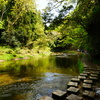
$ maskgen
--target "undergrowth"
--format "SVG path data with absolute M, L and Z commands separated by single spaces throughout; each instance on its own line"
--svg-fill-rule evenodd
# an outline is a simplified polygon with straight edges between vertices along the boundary
M 77 63 L 78 68 L 80 73 L 82 73 L 84 69 L 84 66 L 81 60 L 79 59 Z

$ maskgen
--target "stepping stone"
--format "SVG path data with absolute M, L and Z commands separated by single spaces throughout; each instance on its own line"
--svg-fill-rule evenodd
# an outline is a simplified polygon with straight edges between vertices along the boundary
M 92 85 L 91 84 L 83 83 L 83 86 L 81 86 L 85 89 L 90 89 L 91 90 L 92 89 Z
M 97 80 L 99 78 L 91 76 L 88 78 L 92 80 Z
M 83 93 L 83 96 L 86 96 L 91 98 L 95 98 L 96 93 L 92 91 L 88 91 L 86 89 Z
M 88 76 L 86 75 L 88 74 L 84 73 L 79 74 L 82 76 Z
M 58 100 L 62 100 L 66 98 L 67 94 L 65 91 L 57 90 L 52 93 L 52 98 Z
M 92 84 L 94 82 L 91 80 L 84 80 L 84 83 L 87 83 Z
M 83 71 L 83 73 L 88 75 L 89 73 L 90 75 L 90 71 Z
M 39 100 L 54 100 L 54 99 L 48 96 L 44 96 L 38 99 Z
M 69 82 L 67 85 L 68 87 L 73 86 L 74 87 L 78 87 L 78 83 L 76 82 Z
M 67 90 L 68 93 L 73 93 L 77 94 L 79 92 L 79 88 L 71 87 L 70 86 Z
M 86 77 L 84 76 L 78 76 L 79 79 L 82 80 L 86 79 Z
M 100 72 L 98 71 L 93 71 L 90 73 L 94 74 L 98 74 L 99 76 Z
M 94 77 L 98 77 L 98 75 L 96 74 L 89 74 Z
M 97 70 L 98 71 L 100 71 L 99 67 Z
M 78 82 L 79 84 L 80 79 L 78 78 L 72 78 L 71 81 L 76 82 Z
M 83 97 L 78 96 L 74 94 L 69 95 L 67 98 L 66 96 L 66 100 L 82 100 Z
M 94 68 L 88 68 L 90 67 L 86 68 L 83 69 L 87 70 L 94 70 Z
M 84 76 L 86 77 L 89 76 L 85 73 L 81 73 L 80 76 Z
M 100 71 L 96 68 L 85 68 L 85 70 L 94 71 Z
M 97 71 L 100 71 L 100 69 L 96 68 L 93 70 Z

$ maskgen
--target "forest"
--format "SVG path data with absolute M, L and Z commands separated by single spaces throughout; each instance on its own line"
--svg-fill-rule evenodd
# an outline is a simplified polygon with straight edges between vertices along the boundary
M 32 56 L 36 54 L 36 53 L 40 54 L 44 54 L 48 55 L 51 51 L 77 50 L 78 49 L 86 51 L 90 54 L 91 58 L 91 59 L 95 59 L 99 60 L 100 58 L 100 28 L 100 0 L 54 0 L 50 0 L 47 6 L 42 13 L 38 10 L 37 9 L 36 1 L 34 0 L 0 0 L 0 59 L 11 59 L 16 57 L 16 58 L 24 56 Z M 56 15 L 55 16 L 53 10 L 55 9 L 56 10 L 58 14 Z M 76 3 L 76 4 L 75 8 L 73 5 Z

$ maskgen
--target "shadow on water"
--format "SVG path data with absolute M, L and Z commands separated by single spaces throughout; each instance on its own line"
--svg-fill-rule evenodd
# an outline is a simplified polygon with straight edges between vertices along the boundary
M 0 100 L 36 100 L 40 97 L 46 95 L 51 96 L 51 94 L 54 90 L 58 89 L 65 90 L 66 92 L 67 85 L 66 85 L 69 80 L 74 76 L 78 75 L 79 73 L 79 71 L 77 65 L 78 57 L 75 55 L 71 56 L 71 55 L 69 56 L 52 56 L 39 58 L 35 57 L 30 59 L 21 60 L 17 61 L 13 61 L 3 62 L 0 64 Z

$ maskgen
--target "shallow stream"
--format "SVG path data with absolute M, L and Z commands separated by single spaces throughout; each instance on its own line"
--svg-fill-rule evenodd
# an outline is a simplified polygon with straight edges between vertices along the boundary
M 46 95 L 51 96 L 52 92 L 58 89 L 66 91 L 67 85 L 67 84 L 70 80 L 73 77 L 79 75 L 79 70 L 77 65 L 78 57 L 75 55 L 69 55 L 65 54 L 63 55 L 57 56 L 57 55 L 46 57 L 41 57 L 43 58 L 38 57 L 34 57 L 29 59 L 17 60 L 18 61 L 13 60 L 0 63 L 0 100 L 36 100 L 42 96 Z

